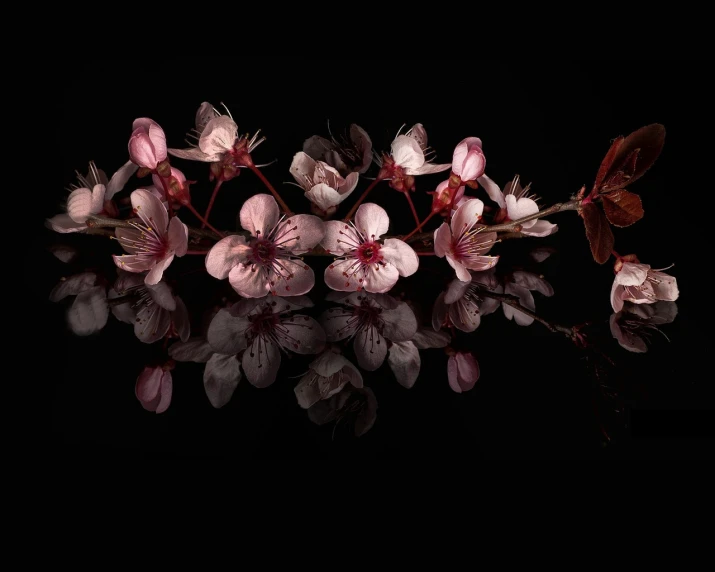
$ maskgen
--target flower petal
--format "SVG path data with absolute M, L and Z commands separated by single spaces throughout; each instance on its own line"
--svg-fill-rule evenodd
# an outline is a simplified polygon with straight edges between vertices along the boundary
M 431 328 L 426 328 L 420 327 L 413 336 L 411 340 L 418 349 L 442 348 L 447 346 L 451 339 L 449 334 L 443 331 L 435 331 Z
M 171 324 L 171 313 L 155 304 L 151 306 L 142 305 L 136 313 L 134 321 L 134 331 L 135 335 L 142 343 L 151 344 L 163 338 L 168 331 Z
M 345 196 L 341 195 L 334 189 L 324 183 L 321 183 L 314 186 L 304 193 L 304 196 L 321 210 L 326 211 L 330 208 L 336 206 L 341 203 L 343 199 L 347 197 L 347 193 Z
M 435 301 L 432 313 L 432 326 L 436 333 L 440 331 L 448 314 L 449 307 L 445 302 L 445 293 L 441 292 Z
M 424 154 L 418 142 L 412 137 L 405 135 L 400 135 L 392 142 L 391 149 L 391 153 L 396 165 L 403 167 L 405 169 L 419 169 L 425 162 Z
M 435 255 L 442 258 L 452 249 L 452 232 L 449 225 L 447 223 L 443 223 L 434 233 L 434 247 Z
M 477 179 L 478 183 L 485 189 L 490 199 L 498 204 L 502 208 L 506 208 L 506 204 L 504 194 L 496 183 L 486 175 L 483 175 Z
M 383 333 L 385 337 L 393 342 L 400 342 L 410 340 L 414 335 L 417 330 L 418 325 L 414 313 L 407 303 L 403 302 L 399 302 L 396 308 L 383 310 L 381 317 L 384 323 Z
M 308 182 L 313 180 L 313 177 L 316 166 L 316 161 L 306 152 L 299 152 L 294 155 L 289 171 L 299 185 L 306 190 L 310 189 L 312 185 Z M 315 146 L 317 150 L 322 150 L 324 153 L 316 154 L 317 158 L 323 156 L 326 148 L 322 146 L 321 140 L 326 141 L 323 137 L 315 136 L 304 142 L 304 150 L 310 141 L 310 147 Z
M 348 197 L 356 187 L 359 179 L 359 175 L 356 171 L 348 174 L 344 181 L 346 181 L 341 185 L 339 185 L 338 189 L 337 189 L 341 197 L 341 201 Z
M 452 171 L 464 180 L 470 180 L 463 176 L 465 166 L 470 166 L 469 164 L 465 165 L 468 158 L 469 151 L 473 149 L 481 149 L 482 145 L 481 139 L 474 137 L 468 137 L 461 141 L 455 148 L 452 161 Z
M 451 221 L 451 227 L 453 236 L 460 236 L 462 233 L 474 228 L 479 221 L 484 209 L 484 203 L 478 199 L 471 199 L 464 202 L 457 210 Z
M 279 219 L 280 213 L 279 208 L 275 200 L 271 195 L 265 194 L 257 194 L 245 201 L 240 212 L 240 223 L 242 227 L 250 232 L 253 236 L 266 235 L 274 228 Z
M 85 223 L 77 223 L 67 214 L 60 214 L 46 220 L 46 225 L 54 231 L 60 233 L 67 233 L 78 232 L 86 229 L 87 227 Z
M 198 146 L 201 151 L 209 155 L 220 154 L 232 150 L 238 133 L 238 128 L 235 122 L 228 116 L 222 115 L 209 120 L 204 129 L 199 139 Z
M 168 352 L 170 357 L 177 361 L 184 362 L 204 363 L 209 361 L 210 357 L 214 354 L 214 350 L 207 340 L 196 337 L 184 342 L 176 342 L 170 346 Z
M 322 241 L 326 233 L 325 226 L 322 220 L 316 216 L 303 214 L 289 216 L 280 226 L 276 231 L 277 242 L 281 243 L 284 248 L 295 254 L 300 254 L 310 250 Z
M 453 304 L 462 298 L 467 292 L 471 285 L 471 281 L 467 282 L 457 279 L 453 279 L 450 283 L 445 293 L 444 300 L 445 304 Z
M 234 317 L 228 309 L 220 309 L 213 318 L 207 332 L 207 340 L 213 350 L 219 353 L 227 355 L 233 355 L 245 349 L 247 345 L 246 331 L 250 326 L 250 321 L 243 317 Z
M 218 162 L 222 157 L 218 154 L 209 155 L 196 148 L 188 148 L 186 149 L 168 149 L 169 154 L 176 157 L 184 159 L 205 162 Z
M 174 330 L 182 342 L 184 342 L 190 338 L 190 319 L 188 311 L 182 299 L 178 296 L 175 297 L 176 305 L 176 309 L 171 314 L 171 319 L 173 324 Z
M 355 332 L 355 320 L 353 320 L 353 312 L 342 308 L 332 308 L 321 313 L 320 322 L 326 335 L 326 340 L 332 342 L 338 341 L 349 337 Z
M 388 363 L 394 374 L 399 384 L 408 389 L 413 386 L 419 374 L 421 365 L 421 361 L 418 349 L 412 341 L 401 342 L 393 343 L 389 351 Z
M 148 285 L 153 285 L 158 283 L 163 277 L 163 273 L 173 260 L 174 255 L 172 254 L 156 262 L 151 268 L 145 278 L 145 283 Z
M 161 367 L 145 367 L 139 375 L 136 382 L 135 389 L 135 394 L 138 400 L 142 402 L 150 402 L 156 399 L 159 395 L 163 374 L 164 373 Z
M 247 348 L 243 355 L 242 364 L 244 372 L 249 382 L 257 388 L 264 388 L 269 386 L 275 382 L 277 374 L 281 361 L 281 356 L 278 346 L 271 341 L 262 337 L 255 339 L 252 345 Z
M 159 236 L 163 237 L 166 233 L 169 222 L 168 212 L 160 200 L 156 196 L 146 189 L 139 189 L 131 192 L 131 202 L 133 208 L 143 223 L 151 229 L 155 230 Z
M 289 318 L 285 319 L 281 322 L 281 327 L 284 332 L 277 333 L 276 337 L 283 347 L 299 354 L 317 354 L 325 348 L 326 333 L 317 321 L 310 317 L 302 315 L 294 315 Z
M 540 212 L 537 203 L 533 200 L 525 197 L 518 199 L 512 194 L 507 194 L 505 198 L 508 215 L 510 220 L 515 220 Z M 535 224 L 536 219 L 521 224 L 524 229 L 528 229 Z
M 209 274 L 218 279 L 226 279 L 233 268 L 241 263 L 246 263 L 247 257 L 251 250 L 247 244 L 245 237 L 237 235 L 231 235 L 222 239 L 213 246 L 206 257 L 206 268 Z
M 614 312 L 619 312 L 623 309 L 624 303 L 625 292 L 625 288 L 618 283 L 617 280 L 614 280 L 611 291 L 610 298 L 611 304 Z
M 158 162 L 164 161 L 167 157 L 167 150 L 166 139 L 164 131 L 157 123 L 152 121 L 148 130 L 149 138 L 154 148 L 155 157 Z
M 173 217 L 169 223 L 167 235 L 167 248 L 168 252 L 173 252 L 176 256 L 181 257 L 186 254 L 188 246 L 188 229 L 186 225 L 180 221 L 178 217 Z
M 527 228 L 522 229 L 521 233 L 527 236 L 542 237 L 548 236 L 558 231 L 558 225 L 554 224 L 542 219 L 534 221 L 534 224 Z
M 109 313 L 105 288 L 104 286 L 95 286 L 78 294 L 67 313 L 67 317 L 70 328 L 75 334 L 82 336 L 90 335 L 99 331 L 106 325 Z
M 315 278 L 314 273 L 311 267 L 299 260 L 280 259 L 280 263 L 286 271 L 290 273 L 290 278 L 276 280 L 271 291 L 280 296 L 289 296 L 305 294 L 311 290 L 315 283 Z
M 457 278 L 461 281 L 467 282 L 471 282 L 472 276 L 464 265 L 460 262 L 455 259 L 451 253 L 447 253 L 446 259 L 449 265 L 453 267 L 456 273 Z M 475 267 L 474 261 L 470 261 L 470 267 Z M 476 268 L 479 270 L 483 270 L 483 268 Z M 489 258 L 487 257 L 478 257 L 481 258 Z
M 344 222 L 338 221 L 326 221 L 324 225 L 325 236 L 320 243 L 326 251 L 332 254 L 341 255 L 356 248 L 363 242 L 352 226 Z
M 382 265 L 374 264 L 369 266 L 362 285 L 366 291 L 373 293 L 384 293 L 389 291 L 396 283 L 399 277 L 399 271 L 394 265 L 390 264 Z M 354 291 L 360 289 L 359 277 L 357 280 L 351 276 L 350 283 L 355 285 Z
M 450 306 L 449 311 L 450 320 L 457 329 L 466 332 L 473 332 L 479 327 L 481 320 L 481 316 L 479 308 L 475 302 L 471 301 L 461 301 Z
M 625 262 L 622 266 L 621 270 L 617 272 L 615 280 L 619 284 L 625 286 L 637 286 L 643 284 L 646 280 L 650 267 L 649 265 L 636 263 Z
M 354 350 L 359 366 L 368 371 L 373 371 L 379 368 L 385 360 L 387 351 L 386 342 L 384 338 L 375 327 L 362 329 L 355 337 L 353 345 Z
M 346 358 L 339 353 L 338 353 L 329 349 L 320 354 L 314 361 L 310 363 L 309 368 L 319 375 L 325 377 L 329 377 L 338 372 L 350 362 Z
M 242 296 L 249 298 L 261 298 L 270 292 L 270 287 L 266 278 L 260 270 L 250 265 L 239 264 L 232 269 L 229 274 L 229 282 L 234 289 Z
M 543 277 L 530 272 L 517 270 L 512 273 L 512 279 L 515 283 L 528 289 L 537 291 L 546 296 L 552 296 L 554 293 L 553 287 Z
M 405 170 L 406 174 L 416 176 L 432 174 L 442 172 L 451 168 L 451 164 L 437 164 L 426 162 L 420 167 L 415 169 L 409 168 Z
M 153 301 L 163 308 L 172 311 L 176 309 L 176 301 L 170 288 L 166 282 L 162 281 L 154 285 L 148 286 L 146 288 Z
M 97 278 L 97 274 L 90 272 L 86 272 L 68 277 L 62 280 L 54 287 L 49 296 L 49 300 L 53 302 L 58 302 L 68 296 L 73 296 L 90 289 L 96 284 Z
M 115 265 L 119 268 L 128 272 L 137 273 L 146 271 L 152 268 L 154 263 L 150 260 L 144 257 L 135 255 L 112 255 Z
M 393 265 L 398 271 L 400 276 L 406 277 L 415 273 L 419 266 L 419 258 L 413 249 L 407 244 L 401 240 L 397 239 L 386 239 L 380 251 L 380 253 L 385 261 Z
M 92 191 L 86 188 L 80 188 L 76 189 L 69 195 L 67 203 L 67 213 L 74 222 L 79 223 L 85 223 L 88 217 L 101 211 L 103 207 L 105 189 L 104 185 L 96 185 Z
M 305 375 L 304 375 L 294 389 L 294 390 L 299 406 L 304 409 L 308 409 L 325 397 L 321 393 L 320 381 L 315 372 L 310 371 Z
M 104 200 L 111 200 L 116 193 L 122 190 L 128 181 L 133 175 L 135 174 L 139 167 L 130 160 L 117 170 L 107 184 Z
M 455 357 L 459 375 L 459 379 L 460 385 L 463 391 L 467 391 L 471 389 L 479 378 L 480 374 L 479 366 L 477 361 L 471 353 L 458 352 Z
M 648 278 L 650 279 L 655 295 L 658 300 L 669 301 L 674 301 L 678 299 L 679 293 L 676 280 L 674 277 L 662 272 L 656 271 L 649 271 Z
M 535 305 L 533 297 L 529 290 L 516 284 L 508 283 L 505 287 L 505 293 L 517 296 L 519 297 L 519 303 L 525 308 L 535 312 Z M 520 311 L 507 304 L 502 303 L 504 314 L 507 319 L 513 319 L 518 325 L 527 326 L 533 323 L 534 319 Z
M 389 230 L 389 218 L 385 210 L 381 207 L 373 203 L 364 203 L 358 209 L 354 218 L 355 225 L 358 231 L 362 233 L 366 240 L 376 240 Z
M 206 364 L 203 377 L 205 391 L 208 398 L 213 407 L 220 408 L 227 404 L 230 400 L 241 378 L 239 363 L 235 355 L 224 355 L 216 353 L 210 358 Z

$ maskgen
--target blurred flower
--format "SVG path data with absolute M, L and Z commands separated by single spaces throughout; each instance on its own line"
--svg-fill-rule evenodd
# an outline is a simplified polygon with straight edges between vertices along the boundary
M 137 118 L 133 124 L 133 131 L 128 145 L 131 161 L 140 167 L 155 171 L 160 163 L 166 160 L 167 154 L 166 138 L 163 129 L 154 121 L 148 118 Z
M 650 340 L 650 335 L 654 332 L 658 332 L 668 339 L 657 327 L 663 324 L 671 323 L 677 315 L 677 305 L 670 301 L 660 301 L 653 304 L 633 304 L 629 302 L 625 303 L 622 310 L 611 315 L 609 322 L 611 332 L 613 336 L 624 349 L 638 353 L 643 353 L 647 351 L 646 341 Z
M 173 384 L 171 372 L 173 368 L 173 364 L 167 364 L 163 366 L 145 367 L 138 377 L 136 382 L 135 393 L 143 408 L 147 410 L 158 414 L 166 411 L 170 405 L 173 391 Z
M 302 151 L 316 161 L 322 161 L 338 171 L 342 176 L 347 178 L 350 173 L 357 173 L 364 174 L 368 169 L 373 159 L 372 142 L 367 133 L 359 125 L 351 124 L 348 138 L 344 137 L 339 140 L 331 136 L 331 140 L 317 135 L 305 140 Z
M 106 287 L 98 283 L 98 276 L 90 271 L 61 279 L 60 283 L 55 286 L 51 292 L 49 298 L 51 302 L 58 302 L 69 296 L 76 296 L 66 314 L 68 325 L 75 334 L 85 336 L 93 334 L 101 330 L 107 323 L 109 312 Z
M 479 365 L 472 353 L 458 352 L 448 358 L 448 381 L 451 388 L 455 392 L 460 393 L 471 390 L 474 386 L 480 375 Z
M 360 437 L 372 428 L 376 420 L 377 401 L 372 390 L 366 387 L 356 388 L 351 385 L 346 385 L 340 392 L 325 400 L 320 400 L 308 409 L 309 420 L 318 425 L 323 425 L 330 422 L 335 421 L 352 427 L 355 436 Z
M 305 191 L 305 197 L 309 199 L 314 207 L 313 211 L 320 216 L 326 217 L 334 214 L 339 204 L 352 193 L 358 182 L 359 173 L 351 172 L 345 179 L 331 166 L 323 162 L 314 160 L 304 152 L 299 152 L 294 157 L 290 169 L 291 173 L 297 182 Z
M 611 293 L 611 303 L 614 311 L 619 312 L 623 307 L 624 300 L 636 304 L 651 304 L 659 300 L 668 301 L 676 301 L 679 294 L 676 279 L 660 270 L 652 270 L 649 265 L 640 263 L 634 254 L 618 258 L 614 266 L 616 274 Z

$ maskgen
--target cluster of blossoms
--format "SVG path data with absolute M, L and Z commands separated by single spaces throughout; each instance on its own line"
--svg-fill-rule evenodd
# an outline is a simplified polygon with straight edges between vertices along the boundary
M 136 397 L 145 409 L 161 414 L 171 405 L 175 362 L 204 362 L 204 386 L 210 403 L 218 409 L 228 403 L 243 376 L 256 388 L 266 388 L 281 378 L 282 355 L 301 354 L 315 356 L 295 387 L 297 402 L 317 424 L 349 419 L 356 435 L 364 434 L 376 421 L 377 399 L 369 386 L 385 361 L 399 385 L 410 389 L 420 376 L 421 352 L 440 348 L 447 357 L 445 370 L 447 385 L 457 394 L 473 389 L 481 372 L 467 335 L 480 327 L 482 317 L 502 307 L 504 316 L 522 326 L 546 321 L 535 314 L 535 293 L 552 296 L 555 291 L 542 275 L 522 269 L 505 271 L 492 250 L 505 232 L 535 239 L 553 234 L 559 228 L 542 217 L 570 209 L 583 216 L 594 256 L 598 259 L 590 231 L 594 204 L 603 203 L 606 215 L 633 173 L 641 174 L 637 151 L 607 158 L 593 191 L 541 212 L 530 185 L 523 187 L 517 175 L 501 187 L 485 174 L 486 160 L 481 139 L 469 136 L 455 146 L 450 163 L 437 164 L 421 123 L 395 136 L 388 152 L 378 153 L 366 131 L 354 124 L 344 138 L 311 136 L 293 158 L 289 171 L 304 194 L 310 214 L 295 214 L 264 176 L 252 155 L 264 139 L 240 134 L 233 117 L 204 102 L 197 112 L 190 148 L 169 148 L 162 128 L 148 117 L 135 120 L 128 143 L 129 159 L 110 179 L 93 164 L 67 197 L 66 212 L 46 221 L 57 233 L 110 233 L 125 252 L 112 255 L 117 275 L 113 279 L 85 269 L 62 280 L 49 295 L 54 302 L 73 297 L 67 316 L 71 330 L 80 335 L 95 334 L 107 324 L 110 314 L 133 327 L 137 340 L 149 344 L 164 341 L 158 358 L 142 370 L 136 381 Z M 675 301 L 679 293 L 674 278 L 639 262 L 635 255 L 619 256 L 614 251 L 616 276 L 611 296 L 614 313 L 610 322 L 613 335 L 627 350 L 646 351 L 636 330 L 673 320 L 674 312 L 655 303 Z M 191 337 L 192 314 L 181 298 L 181 276 L 172 274 L 174 259 L 199 254 L 207 273 L 217 282 L 227 280 L 236 297 L 214 311 L 207 328 Z M 246 168 L 259 177 L 269 191 L 244 198 L 239 214 L 240 230 L 220 232 L 208 220 L 219 189 Z M 405 291 L 395 295 L 395 285 L 420 271 L 420 255 L 446 259 L 445 288 L 425 313 Z M 364 200 L 374 186 L 383 181 L 406 198 L 415 219 L 415 229 L 407 235 L 389 236 L 391 218 L 383 207 Z M 173 158 L 209 163 L 209 180 L 216 184 L 203 214 L 195 209 L 193 183 L 171 162 Z M 416 191 L 416 178 L 449 172 L 447 178 L 429 187 L 433 206 L 421 221 L 409 195 Z M 320 280 L 331 291 L 323 299 L 329 306 L 311 317 L 316 274 L 307 260 L 310 256 L 330 257 Z M 344 218 L 331 220 L 374 163 L 377 174 Z M 135 176 L 151 179 L 118 204 L 114 199 Z M 71 265 L 74 257 L 70 249 L 57 247 L 56 256 Z M 427 233 L 422 228 L 437 215 L 446 219 Z M 554 328 L 583 343 L 577 329 Z M 202 227 L 186 226 L 193 217 Z M 626 138 L 619 150 L 633 147 Z M 132 205 L 121 217 L 122 204 Z

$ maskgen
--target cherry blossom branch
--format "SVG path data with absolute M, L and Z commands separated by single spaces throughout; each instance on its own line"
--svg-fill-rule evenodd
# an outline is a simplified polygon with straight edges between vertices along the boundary
M 383 179 L 379 178 L 375 178 L 359 198 L 357 202 L 353 206 L 343 220 L 347 222 L 353 216 L 357 209 L 360 205 L 365 199 L 373 188 Z
M 105 217 L 98 215 L 92 215 L 87 219 L 86 223 L 89 228 L 88 233 L 93 234 L 92 229 L 107 228 L 135 228 L 127 221 Z M 187 226 L 189 234 L 199 238 L 205 238 L 217 241 L 221 240 L 222 236 L 210 230 L 198 229 Z M 244 234 L 237 232 L 232 232 L 224 234 Z
M 260 170 L 259 168 L 253 165 L 249 165 L 248 168 L 258 176 L 258 177 L 272 194 L 278 203 L 285 214 L 289 216 L 293 214 L 286 204 L 275 189 Z
M 553 323 L 537 315 L 537 314 L 521 305 L 518 296 L 493 292 L 489 290 L 479 288 L 475 291 L 477 295 L 494 299 L 506 304 L 516 309 L 544 325 L 551 331 L 562 333 L 571 339 L 575 339 L 575 333 L 573 328 L 568 327 Z
M 571 210 L 578 210 L 581 204 L 581 199 L 573 199 L 564 203 L 557 203 L 550 207 L 528 216 L 501 224 L 493 225 L 487 225 L 485 231 L 491 232 L 520 231 L 523 223 L 548 216 L 556 213 Z

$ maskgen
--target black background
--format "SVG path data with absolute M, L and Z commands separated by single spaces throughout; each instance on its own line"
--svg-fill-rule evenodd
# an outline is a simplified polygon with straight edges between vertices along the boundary
M 611 140 L 652 122 L 663 123 L 667 131 L 665 149 L 654 167 L 630 189 L 642 195 L 646 216 L 632 228 L 615 230 L 617 252 L 632 253 L 656 268 L 671 265 L 681 291 L 678 319 L 663 329 L 671 341 L 657 336 L 647 355 L 633 355 L 618 347 L 607 329 L 612 268 L 592 261 L 580 219 L 571 212 L 550 217 L 561 229 L 551 238 L 514 241 L 498 246 L 503 265 L 522 264 L 531 245 L 552 244 L 559 252 L 537 267 L 557 292 L 550 300 L 536 294 L 537 312 L 563 325 L 593 321 L 593 338 L 616 365 L 600 376 L 618 395 L 606 401 L 593 373 L 594 359 L 536 323 L 525 329 L 505 320 L 501 312 L 485 317 L 475 334 L 459 336 L 457 346 L 475 351 L 482 373 L 475 390 L 458 396 L 448 388 L 443 350 L 424 351 L 421 376 L 411 391 L 398 386 L 387 366 L 363 376 L 379 402 L 377 424 L 358 440 L 345 430 L 314 426 L 295 402 L 293 388 L 309 359 L 284 359 L 277 383 L 260 391 L 242 379 L 230 405 L 214 411 L 204 394 L 201 364 L 177 364 L 171 408 L 160 416 L 144 411 L 134 396 L 134 382 L 144 363 L 161 355 L 161 344 L 143 346 L 128 327 L 113 319 L 99 336 L 75 338 L 64 325 L 64 305 L 47 303 L 47 294 L 60 277 L 91 267 L 112 276 L 111 252 L 120 252 L 118 245 L 102 237 L 58 236 L 43 228 L 32 245 L 41 251 L 25 260 L 30 289 L 38 295 L 52 354 L 47 355 L 52 406 L 49 442 L 61 455 L 116 456 L 223 456 L 235 458 L 315 458 L 494 457 L 600 458 L 709 455 L 713 394 L 711 373 L 702 367 L 710 339 L 705 298 L 710 290 L 702 272 L 709 263 L 707 200 L 711 193 L 701 125 L 707 95 L 698 62 L 554 62 L 509 63 L 429 60 L 394 63 L 265 59 L 234 70 L 192 62 L 165 62 L 160 74 L 135 69 L 129 61 L 105 61 L 103 89 L 90 89 L 81 79 L 84 62 L 67 61 L 63 91 L 61 123 L 53 128 L 62 157 L 62 179 L 43 191 L 42 218 L 56 214 L 68 184 L 93 160 L 110 175 L 127 159 L 126 147 L 134 117 L 151 117 L 164 127 L 170 147 L 180 147 L 200 102 L 226 103 L 242 132 L 261 130 L 269 139 L 253 153 L 257 163 L 278 159 L 264 171 L 294 210 L 308 209 L 299 189 L 286 185 L 291 158 L 310 134 L 340 133 L 354 121 L 370 133 L 376 150 L 385 150 L 402 124 L 424 123 L 439 161 L 449 162 L 454 145 L 466 136 L 482 137 L 489 175 L 501 185 L 516 172 L 541 196 L 543 207 L 567 198 L 584 184 L 590 185 Z M 171 278 L 187 273 L 175 287 L 194 314 L 194 334 L 200 333 L 202 311 L 232 296 L 230 288 L 199 271 L 201 257 L 186 257 L 172 264 Z M 427 324 L 431 302 L 450 273 L 444 260 L 421 258 L 422 272 L 399 283 L 396 291 L 424 306 Z M 242 200 L 264 189 L 249 171 L 223 188 L 211 221 L 232 229 Z M 376 188 L 370 199 L 388 208 L 392 233 L 408 233 L 412 220 L 403 197 L 383 184 Z M 198 182 L 193 189 L 194 204 L 202 211 L 210 193 L 206 165 L 173 159 L 173 163 Z M 66 267 L 44 249 L 54 242 L 81 246 L 85 253 L 78 266 Z M 428 195 L 443 176 L 419 177 L 414 198 L 419 213 L 428 213 Z M 313 300 L 318 302 L 326 293 L 319 261 Z M 364 179 L 339 213 L 344 213 L 368 183 Z M 195 225 L 192 215 L 182 213 L 182 220 Z

